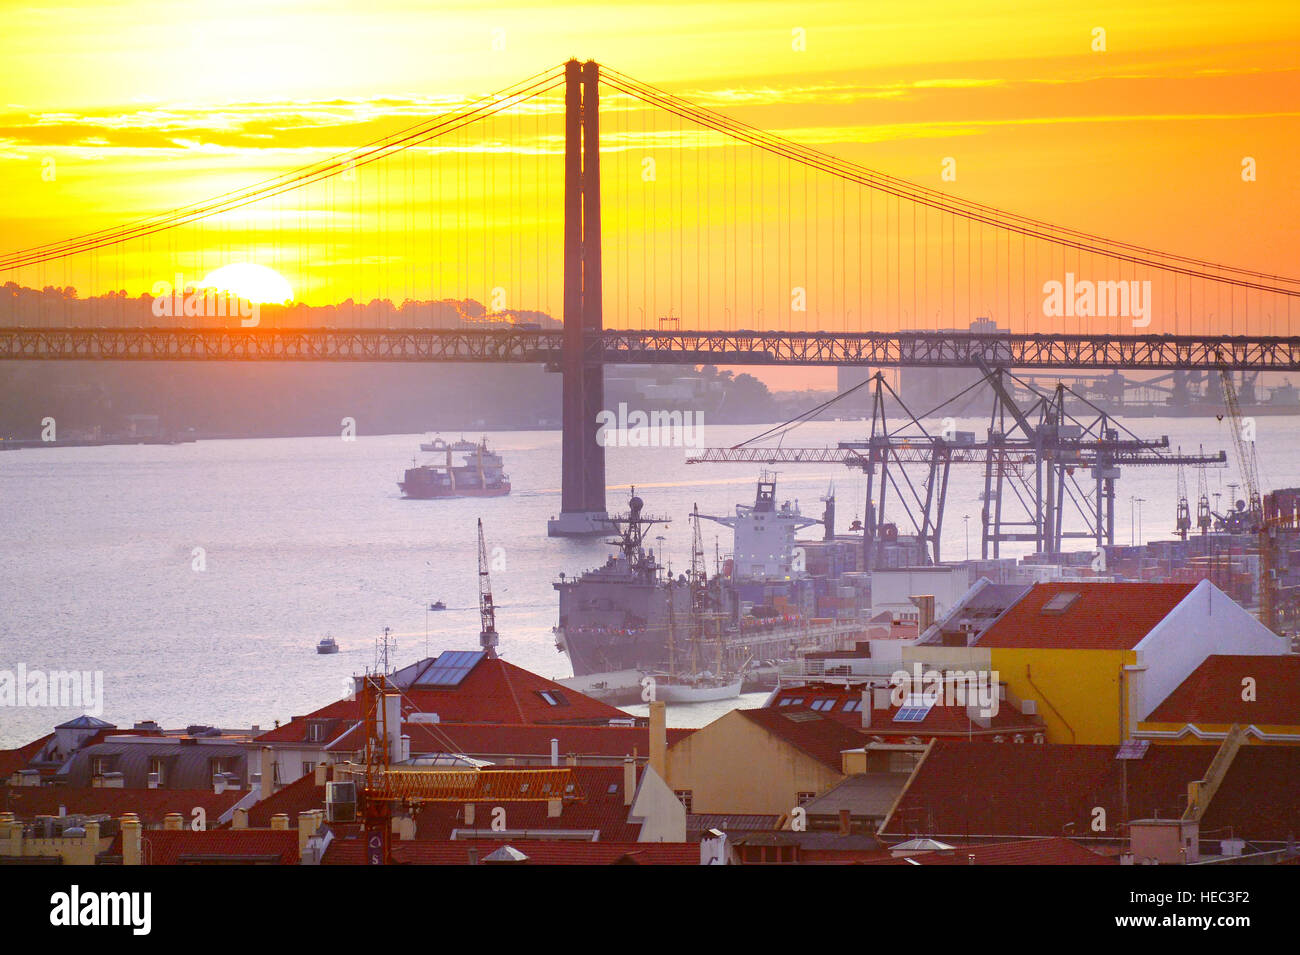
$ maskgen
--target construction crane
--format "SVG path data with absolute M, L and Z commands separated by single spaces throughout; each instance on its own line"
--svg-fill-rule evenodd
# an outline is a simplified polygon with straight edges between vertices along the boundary
M 498 636 L 495 626 L 495 616 L 486 546 L 481 518 L 478 520 L 478 564 L 479 586 L 479 605 L 481 621 L 480 645 L 489 660 L 497 657 Z
M 1210 505 L 1205 467 L 1198 467 L 1198 486 L 1197 527 L 1201 533 L 1202 537 L 1208 535 L 1213 523 L 1213 513 Z
M 1230 532 L 1257 533 L 1262 525 L 1262 504 L 1257 460 L 1253 435 L 1248 440 L 1245 434 L 1245 425 L 1230 370 L 1220 369 L 1223 395 L 1229 416 L 1236 457 L 1246 494 L 1244 501 L 1238 501 L 1235 510 L 1221 518 Z

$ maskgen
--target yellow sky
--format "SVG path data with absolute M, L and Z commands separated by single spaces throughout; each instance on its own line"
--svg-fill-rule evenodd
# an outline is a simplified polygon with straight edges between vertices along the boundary
M 5 4 L 6 54 L 0 61 L 0 241 L 5 252 L 118 223 L 246 184 L 365 142 L 574 57 L 591 58 L 739 119 L 896 176 L 1018 213 L 1210 260 L 1295 275 L 1300 201 L 1293 167 L 1300 153 L 1300 16 L 1294 3 L 1101 2 L 1076 11 L 1058 2 L 512 4 L 399 2 L 127 2 Z M 792 182 L 782 194 L 777 164 L 749 166 L 747 148 L 692 150 L 670 120 L 610 109 L 605 116 L 606 308 L 611 326 L 639 325 L 650 316 L 708 311 L 717 326 L 829 327 L 827 315 L 865 314 L 878 325 L 960 324 L 982 304 L 1027 328 L 1037 320 L 1015 310 L 1034 297 L 953 276 L 938 280 L 946 225 L 894 254 L 926 262 L 933 300 L 910 302 L 915 281 L 890 289 L 885 273 L 901 262 L 867 260 L 899 223 L 847 208 L 860 198 L 824 182 L 806 203 Z M 450 152 L 420 153 L 363 171 L 345 187 L 324 188 L 154 243 L 17 279 L 102 290 L 215 267 L 231 257 L 265 257 L 312 304 L 348 297 L 486 296 L 505 286 L 510 307 L 558 309 L 558 100 L 542 115 L 498 119 L 486 131 L 503 149 L 484 159 L 483 140 L 467 136 Z M 817 288 L 818 313 L 771 321 L 787 287 Z M 770 197 L 737 213 L 723 191 L 769 188 Z M 891 305 L 851 288 L 872 274 Z M 653 193 L 638 176 L 647 155 L 660 164 Z M 785 215 L 791 238 L 780 252 L 773 234 Z M 1242 182 L 1243 157 L 1255 159 L 1257 180 Z M 804 249 L 799 228 L 818 232 L 817 248 Z M 955 160 L 956 181 L 940 179 L 943 160 Z M 699 201 L 685 177 L 707 177 Z M 1093 50 L 1097 28 L 1105 31 L 1105 52 Z

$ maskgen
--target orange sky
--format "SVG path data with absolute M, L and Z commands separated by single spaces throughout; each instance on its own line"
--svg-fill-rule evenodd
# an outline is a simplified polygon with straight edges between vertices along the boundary
M 8 251 L 105 227 L 241 186 L 361 144 L 576 56 L 589 57 L 748 123 L 898 177 L 1018 213 L 1173 252 L 1295 276 L 1300 200 L 1293 167 L 1300 150 L 1300 18 L 1294 3 L 1098 3 L 1074 12 L 1055 2 L 596 4 L 202 2 L 182 4 L 129 1 L 110 5 L 53 3 L 9 12 L 7 56 L 0 64 L 0 245 Z M 670 314 L 685 326 L 819 328 L 962 326 L 977 313 L 1026 330 L 1089 329 L 1043 321 L 1037 285 L 1071 266 L 974 239 L 923 213 L 912 241 L 912 210 L 819 175 L 803 184 L 802 169 L 689 133 L 684 126 L 611 99 L 603 116 L 606 314 L 611 327 L 638 326 Z M 488 297 L 499 288 L 508 308 L 560 309 L 559 102 L 553 98 L 455 140 L 359 171 L 355 181 L 324 185 L 158 239 L 0 279 L 139 293 L 181 271 L 189 279 L 235 259 L 272 266 L 310 304 L 377 297 Z M 1164 297 L 1150 332 L 1222 327 L 1229 305 L 1177 298 L 1191 290 L 1156 286 Z M 1251 330 L 1288 332 L 1285 316 L 1257 303 Z M 997 254 L 1022 262 L 1021 288 L 1000 288 Z M 789 289 L 808 288 L 809 311 L 789 312 Z M 1105 263 L 1083 263 L 1078 274 L 1124 278 Z M 1241 180 L 1243 157 L 1256 161 L 1256 181 Z M 641 176 L 647 156 L 658 164 L 652 184 Z M 945 158 L 955 161 L 956 181 L 940 178 Z M 986 274 L 962 279 L 979 254 Z M 1093 50 L 1095 29 L 1105 30 L 1105 52 Z

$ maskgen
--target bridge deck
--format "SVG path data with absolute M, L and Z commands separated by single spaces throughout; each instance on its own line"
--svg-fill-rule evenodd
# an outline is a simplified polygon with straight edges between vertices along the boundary
M 977 367 L 977 358 L 994 367 L 1087 370 L 1134 369 L 1161 370 L 1219 368 L 1259 371 L 1300 371 L 1300 337 L 1164 335 L 981 334 L 936 332 L 697 332 L 634 330 L 608 330 L 586 335 L 585 360 L 610 364 L 690 364 L 909 367 Z M 559 329 L 146 328 L 1 327 L 0 360 L 468 362 L 560 364 L 563 334 Z

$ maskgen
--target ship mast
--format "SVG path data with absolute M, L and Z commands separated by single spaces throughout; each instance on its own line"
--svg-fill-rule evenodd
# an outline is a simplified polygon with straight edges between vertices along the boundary
M 692 526 L 693 530 L 690 579 L 692 618 L 692 671 L 698 674 L 698 659 L 699 645 L 702 638 L 703 618 L 707 596 L 706 591 L 706 573 L 699 519 L 698 504 L 694 504 L 692 515 Z
M 479 598 L 481 623 L 480 644 L 488 659 L 495 659 L 497 655 L 498 636 L 495 626 L 495 617 L 488 562 L 481 517 L 477 522 L 478 530 Z

